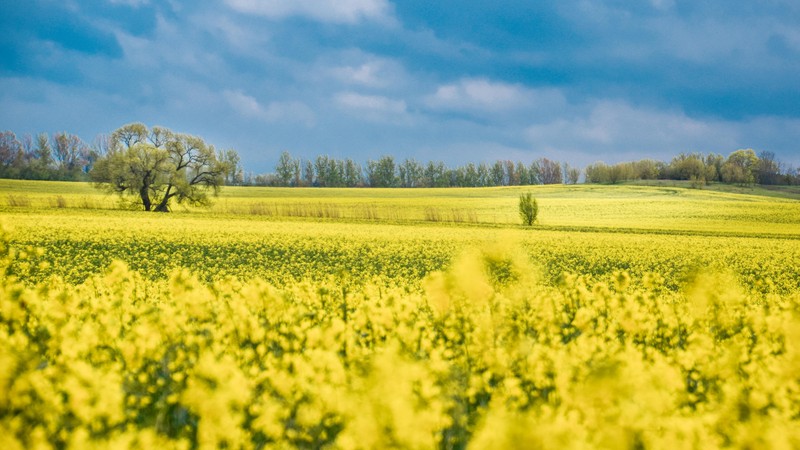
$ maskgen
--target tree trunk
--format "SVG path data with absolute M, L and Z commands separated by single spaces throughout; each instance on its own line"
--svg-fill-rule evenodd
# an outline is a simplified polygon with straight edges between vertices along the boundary
M 149 196 L 149 191 L 147 186 L 143 186 L 140 190 L 140 194 L 144 208 L 145 211 L 150 211 L 151 209 L 151 200 Z
M 167 188 L 163 198 L 160 203 L 156 206 L 155 211 L 158 212 L 170 212 L 168 205 L 170 199 L 176 194 L 172 193 L 171 194 L 172 186 L 170 183 Z
M 156 207 L 154 210 L 156 212 L 168 212 L 170 211 L 168 205 L 168 199 L 166 196 Z

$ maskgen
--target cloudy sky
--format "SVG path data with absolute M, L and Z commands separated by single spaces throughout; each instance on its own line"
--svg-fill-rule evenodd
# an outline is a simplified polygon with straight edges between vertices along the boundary
M 546 157 L 581 165 L 600 160 L 610 163 L 642 158 L 668 159 L 681 151 L 729 153 L 739 148 L 773 151 L 784 162 L 800 166 L 800 1 L 793 0 L 571 0 L 549 1 L 515 0 L 397 0 L 0 0 L 0 127 L 20 134 L 62 131 L 76 133 L 87 142 L 126 123 L 138 121 L 204 137 L 219 148 L 235 148 L 248 170 L 271 171 L 282 149 L 306 158 L 322 154 L 365 161 L 384 154 L 457 164 L 469 161 L 524 160 Z

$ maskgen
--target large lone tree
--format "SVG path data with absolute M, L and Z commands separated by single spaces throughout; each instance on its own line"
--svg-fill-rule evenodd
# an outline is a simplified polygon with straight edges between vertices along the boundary
M 163 127 L 154 127 L 149 130 L 141 122 L 123 126 L 111 134 L 108 153 L 97 160 L 90 174 L 95 186 L 123 196 L 134 196 L 146 211 L 169 212 L 171 200 L 192 205 L 208 205 L 210 201 L 208 194 L 210 190 L 215 196 L 223 184 L 226 176 L 232 169 L 225 158 L 218 158 L 213 146 L 208 145 L 199 137 L 175 133 Z

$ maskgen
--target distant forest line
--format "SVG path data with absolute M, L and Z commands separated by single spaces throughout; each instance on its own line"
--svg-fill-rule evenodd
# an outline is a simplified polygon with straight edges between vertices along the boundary
M 313 159 L 296 158 L 286 151 L 282 152 L 272 173 L 256 174 L 241 167 L 237 153 L 227 150 L 227 158 L 234 158 L 233 171 L 225 177 L 227 185 L 304 187 L 474 187 L 589 183 L 611 184 L 637 180 L 688 180 L 694 188 L 717 182 L 745 185 L 800 185 L 800 171 L 780 162 L 771 151 L 735 150 L 727 156 L 713 153 L 680 153 L 668 162 L 649 159 L 613 164 L 598 162 L 582 168 L 563 162 L 546 158 L 539 158 L 529 162 L 504 160 L 475 163 L 471 162 L 455 167 L 449 167 L 440 161 L 421 162 L 411 158 L 399 160 L 389 154 L 362 164 L 349 158 L 341 159 L 321 154 Z M 96 161 L 110 151 L 108 137 L 100 135 L 89 145 L 75 135 L 64 132 L 51 134 L 41 133 L 36 136 L 25 135 L 20 140 L 11 130 L 0 133 L 0 178 L 43 180 L 89 181 L 89 175 Z

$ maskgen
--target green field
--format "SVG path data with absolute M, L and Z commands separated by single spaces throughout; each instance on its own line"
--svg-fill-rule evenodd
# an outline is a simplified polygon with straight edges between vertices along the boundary
M 677 185 L 591 185 L 450 189 L 339 189 L 227 187 L 208 209 L 177 207 L 169 214 L 140 212 L 86 184 L 0 180 L 0 223 L 4 231 L 3 288 L 0 309 L 0 443 L 3 448 L 45 446 L 84 448 L 89 445 L 290 448 L 701 448 L 792 448 L 800 445 L 800 207 L 794 191 L 741 190 L 717 186 L 697 191 Z M 516 203 L 523 192 L 532 192 L 540 204 L 538 224 L 521 227 Z

